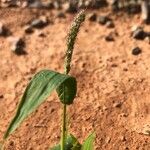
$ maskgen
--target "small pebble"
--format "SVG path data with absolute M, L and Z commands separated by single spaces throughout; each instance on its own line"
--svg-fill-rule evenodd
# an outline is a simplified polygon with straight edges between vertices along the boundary
M 96 21 L 97 17 L 97 14 L 95 13 L 91 13 L 88 15 L 88 19 L 91 21 Z
M 137 55 L 141 54 L 142 50 L 138 47 L 136 47 L 132 49 L 132 55 Z
M 65 13 L 61 12 L 58 12 L 56 16 L 58 18 L 66 18 Z
M 111 140 L 111 138 L 110 137 L 106 137 L 105 141 L 107 145 L 108 144 L 109 144 Z
M 110 21 L 110 20 L 107 16 L 99 16 L 97 20 L 98 23 L 104 25 L 108 22 L 106 21 Z
M 118 65 L 114 63 L 111 65 L 111 67 L 116 68 Z
M 0 99 L 4 98 L 4 95 L 2 94 L 0 94 Z
M 120 108 L 122 106 L 122 102 L 115 102 L 113 105 L 113 107 Z
M 40 31 L 36 31 L 36 35 L 40 37 L 45 37 L 47 36 L 43 33 L 45 32 Z
M 11 52 L 12 50 L 15 54 L 19 55 L 26 54 L 26 52 L 24 50 L 25 44 L 23 40 L 21 39 L 23 38 L 17 37 L 11 37 L 7 40 L 9 40 L 11 47 L 10 46 Z
M 126 140 L 125 136 L 121 136 L 120 139 L 120 140 L 124 142 L 125 140 L 126 142 Z
M 9 32 L 7 28 L 5 27 L 3 23 L 0 22 L 0 36 L 7 36 Z
M 40 17 L 39 19 L 35 19 L 31 22 L 30 26 L 31 24 L 31 27 L 38 28 L 39 29 L 45 27 L 48 23 L 48 21 L 46 17 L 44 16 Z
M 114 28 L 114 24 L 111 20 L 106 22 L 106 27 L 109 28 Z
M 64 4 L 63 7 L 64 11 L 68 13 L 73 13 L 77 12 L 77 8 L 71 3 L 68 3 L 68 2 Z
M 61 9 L 61 5 L 60 2 L 55 0 L 53 3 L 54 8 L 58 10 L 59 9 Z
M 42 4 L 41 0 L 29 0 L 28 5 L 28 7 L 33 8 L 43 8 L 43 4 Z
M 43 3 L 44 8 L 51 9 L 55 8 L 54 7 L 54 3 L 51 1 L 47 1 L 49 2 Z
M 146 33 L 144 31 L 141 27 L 137 27 L 137 30 L 136 28 L 134 32 L 133 30 L 132 37 L 135 39 L 142 40 L 146 37 Z
M 106 36 L 105 39 L 106 41 L 110 42 L 114 41 L 114 37 L 110 34 Z
M 31 25 L 28 25 L 24 27 L 24 29 L 25 33 L 29 34 L 33 33 L 33 30 Z

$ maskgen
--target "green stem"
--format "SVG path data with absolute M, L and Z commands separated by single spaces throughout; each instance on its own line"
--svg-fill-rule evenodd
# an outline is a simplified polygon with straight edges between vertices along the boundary
M 74 46 L 77 35 L 82 22 L 85 20 L 85 15 L 84 11 L 81 11 L 77 16 L 74 21 L 71 27 L 70 31 L 68 35 L 67 42 L 67 47 L 65 60 L 64 69 L 64 74 L 68 74 L 70 70 L 70 65 L 72 57 L 73 51 Z M 65 150 L 66 139 L 67 135 L 67 129 L 66 125 L 67 123 L 66 119 L 67 115 L 67 105 L 65 104 L 63 104 L 63 113 L 61 134 L 61 150 Z M 64 94 L 64 99 L 63 99 L 65 102 L 65 96 Z M 62 88 L 64 88 L 63 90 L 64 92 L 65 87 Z
M 66 134 L 66 111 L 67 109 L 66 104 L 63 104 L 63 118 L 62 123 L 63 121 L 62 126 L 62 130 L 61 133 L 62 131 L 61 140 L 61 150 L 65 150 Z

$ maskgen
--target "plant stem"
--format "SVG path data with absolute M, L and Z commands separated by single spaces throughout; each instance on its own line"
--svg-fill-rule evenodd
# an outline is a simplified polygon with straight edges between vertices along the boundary
M 66 136 L 66 116 L 67 108 L 66 104 L 63 104 L 63 118 L 62 129 L 61 142 L 61 150 L 65 150 L 65 146 Z
M 81 24 L 85 19 L 85 15 L 84 11 L 81 11 L 74 20 L 70 30 L 68 34 L 67 43 L 67 47 L 65 60 L 64 69 L 64 74 L 66 74 L 66 76 L 69 72 L 71 67 L 70 67 L 73 51 L 76 38 L 79 31 L 79 29 L 81 25 Z M 65 104 L 63 104 L 63 113 L 61 134 L 61 150 L 65 150 L 66 139 L 67 135 L 67 120 L 66 122 L 67 114 L 67 105 Z M 64 99 L 63 99 L 65 102 L 65 96 L 64 94 Z M 64 92 L 65 87 L 62 88 L 64 88 L 63 90 Z

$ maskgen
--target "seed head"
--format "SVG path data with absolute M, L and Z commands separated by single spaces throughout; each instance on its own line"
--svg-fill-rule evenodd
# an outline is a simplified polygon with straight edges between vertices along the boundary
M 84 23 L 85 17 L 85 12 L 83 11 L 81 11 L 74 20 L 71 26 L 70 30 L 68 34 L 67 41 L 67 47 L 65 61 L 65 74 L 68 74 L 70 70 L 70 65 L 72 57 L 74 47 L 75 41 L 81 25 L 82 23 L 83 21 Z

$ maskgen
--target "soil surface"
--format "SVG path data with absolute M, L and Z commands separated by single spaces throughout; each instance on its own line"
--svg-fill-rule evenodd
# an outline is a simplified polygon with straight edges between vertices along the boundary
M 108 28 L 95 22 L 91 22 L 87 19 L 82 27 L 75 46 L 72 64 L 71 74 L 77 78 L 78 86 L 78 92 L 74 104 L 68 108 L 70 120 L 69 127 L 70 132 L 76 136 L 82 142 L 91 132 L 95 131 L 96 135 L 95 146 L 95 150 L 150 150 L 150 60 L 150 45 L 148 40 L 136 40 L 131 37 L 131 27 L 140 23 L 140 15 L 129 16 L 121 14 L 115 15 L 109 13 L 115 24 L 115 28 Z M 11 51 L 8 37 L 0 37 L 0 140 L 1 140 L 8 125 L 15 112 L 18 103 L 28 82 L 35 73 L 42 69 L 48 69 L 55 70 L 59 72 L 63 72 L 63 65 L 65 49 L 65 42 L 67 33 L 74 15 L 66 14 L 66 18 L 56 18 L 57 12 L 44 10 L 34 10 L 14 8 L 6 8 L 0 10 L 0 19 L 7 27 L 11 31 L 12 35 L 22 37 L 25 43 L 25 50 L 28 54 L 18 56 Z M 45 103 L 40 106 L 38 110 L 34 113 L 22 123 L 21 127 L 14 132 L 5 143 L 5 150 L 46 150 L 59 142 L 60 138 L 61 108 L 62 107 L 55 93 L 49 97 Z M 25 34 L 23 28 L 30 20 L 42 15 L 49 17 L 50 24 L 41 30 L 37 29 L 31 34 Z M 143 51 L 138 55 L 132 55 L 132 49 L 138 46 Z M 114 41 L 106 41 L 105 38 L 110 33 L 113 35 Z M 104 9 L 96 13 L 103 14 L 108 14 L 107 10 Z M 150 31 L 150 26 L 144 25 L 144 31 Z

